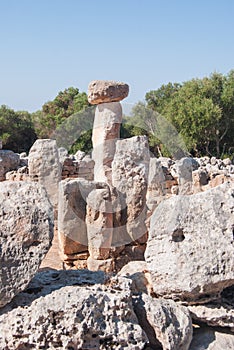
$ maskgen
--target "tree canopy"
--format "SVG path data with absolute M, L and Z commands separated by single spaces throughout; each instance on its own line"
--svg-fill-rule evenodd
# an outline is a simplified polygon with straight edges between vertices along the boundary
M 20 153 L 24 151 L 28 151 L 37 138 L 30 113 L 24 111 L 16 112 L 3 104 L 0 108 L 0 137 L 3 143 L 3 147 L 14 151 L 15 152 Z
M 42 110 L 36 112 L 32 114 L 36 132 L 39 138 L 47 138 L 51 137 L 51 136 L 58 126 L 62 124 L 66 119 L 75 113 L 79 112 L 89 105 L 86 93 L 80 93 L 78 88 L 70 87 L 62 91 L 60 91 L 53 101 L 46 102 L 42 107 Z
M 121 137 L 124 138 L 136 135 L 146 134 L 149 139 L 150 150 L 156 155 L 180 157 L 188 151 L 194 156 L 213 155 L 218 157 L 229 156 L 234 156 L 234 69 L 226 75 L 215 73 L 201 79 L 194 79 L 181 83 L 170 83 L 163 85 L 158 89 L 147 92 L 145 98 L 145 103 L 141 102 L 137 103 L 132 110 L 131 116 L 125 116 L 121 128 Z M 40 110 L 31 114 L 27 112 L 17 112 L 4 105 L 0 107 L 0 137 L 3 141 L 3 147 L 17 152 L 28 151 L 36 138 L 56 138 L 59 146 L 66 146 L 70 152 L 75 152 L 79 149 L 88 152 L 92 147 L 92 129 L 95 107 L 89 105 L 86 93 L 81 93 L 78 88 L 71 87 L 59 92 L 54 100 L 46 102 Z
M 169 83 L 160 87 L 158 90 L 148 92 L 146 95 L 146 107 L 158 112 L 174 125 L 182 137 L 187 147 L 188 151 L 197 156 L 208 155 L 213 155 L 220 156 L 234 153 L 233 145 L 234 131 L 234 69 L 227 76 L 217 73 L 213 73 L 210 77 L 206 77 L 202 79 L 193 79 L 182 84 L 175 84 Z

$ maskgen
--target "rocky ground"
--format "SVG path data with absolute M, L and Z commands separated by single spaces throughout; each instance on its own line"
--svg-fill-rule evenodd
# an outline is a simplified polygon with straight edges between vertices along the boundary
M 37 140 L 28 154 L 20 155 L 0 149 L 0 350 L 50 349 L 83 350 L 93 349 L 167 350 L 234 350 L 234 166 L 230 159 L 223 160 L 206 157 L 198 159 L 187 157 L 176 160 L 165 158 L 150 158 L 148 143 L 144 135 L 122 140 L 118 139 L 122 113 L 119 101 L 128 95 L 128 86 L 122 83 L 108 82 L 91 82 L 88 101 L 97 104 L 93 135 L 93 159 L 81 152 L 70 157 L 65 149 L 58 149 L 55 140 Z

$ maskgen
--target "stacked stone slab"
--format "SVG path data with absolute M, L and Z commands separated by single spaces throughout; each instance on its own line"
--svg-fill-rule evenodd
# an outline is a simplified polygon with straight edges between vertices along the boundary
M 69 157 L 68 153 L 63 159 L 60 155 L 60 161 L 62 169 L 62 179 L 71 178 L 77 178 L 77 177 L 86 179 L 87 180 L 92 181 L 94 178 L 94 162 L 89 155 L 85 155 L 85 153 L 83 152 L 79 152 L 82 154 L 82 158 L 75 155 L 70 155 Z
M 88 91 L 88 101 L 92 104 L 97 105 L 96 109 L 92 136 L 93 150 L 93 154 L 92 156 L 95 161 L 94 174 L 94 181 L 104 181 L 111 184 L 112 180 L 111 171 L 111 166 L 115 152 L 116 142 L 120 135 L 120 128 L 122 120 L 122 108 L 119 102 L 128 95 L 129 89 L 127 84 L 110 81 L 93 81 L 89 84 Z
M 119 102 L 128 95 L 129 89 L 128 84 L 110 81 L 94 81 L 89 84 L 88 91 L 88 99 L 91 104 L 97 105 L 96 109 L 92 135 L 93 149 L 92 157 L 95 162 L 94 171 L 94 180 L 104 182 L 108 185 L 108 189 L 96 189 L 88 196 L 87 213 L 86 221 L 88 233 L 89 249 L 90 256 L 88 260 L 88 268 L 92 270 L 101 269 L 108 271 L 113 269 L 113 257 L 111 253 L 111 249 L 113 236 L 114 222 L 114 202 L 112 186 L 112 164 L 116 150 L 116 143 L 120 136 L 120 128 L 122 120 L 122 108 Z
M 89 257 L 87 262 L 89 268 L 93 270 L 100 269 L 113 269 L 113 256 L 111 248 L 113 239 L 114 215 L 113 213 L 115 204 L 113 200 L 112 172 L 112 164 L 114 157 L 116 148 L 116 144 L 119 137 L 122 118 L 122 108 L 119 102 L 128 95 L 129 88 L 127 84 L 112 82 L 114 81 L 95 81 L 90 83 L 88 93 L 88 99 L 91 104 L 97 104 L 92 136 L 93 146 L 92 158 L 95 163 L 94 168 L 94 181 L 87 181 L 79 179 L 73 180 L 63 180 L 60 185 L 58 222 L 59 228 L 59 233 L 60 247 L 64 258 L 71 259 L 76 257 L 88 250 Z M 79 153 L 78 157 L 83 156 Z M 63 160 L 67 161 L 66 156 Z

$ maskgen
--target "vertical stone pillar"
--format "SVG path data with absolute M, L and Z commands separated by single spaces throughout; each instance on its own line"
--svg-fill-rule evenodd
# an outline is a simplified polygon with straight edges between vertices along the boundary
M 146 218 L 146 197 L 148 178 L 150 156 L 147 138 L 146 136 L 136 136 L 131 138 L 117 141 L 115 156 L 112 165 L 112 176 L 113 184 L 120 193 L 125 199 L 126 210 L 123 210 L 122 224 L 126 226 L 126 230 L 129 236 L 129 240 L 126 244 L 132 241 L 140 240 L 140 243 L 145 243 L 145 235 L 147 231 L 145 222 Z
M 146 199 L 148 200 L 146 201 L 148 212 L 148 218 L 151 218 L 150 217 L 155 209 L 160 203 L 161 201 L 165 199 L 166 193 L 167 192 L 166 187 L 166 182 L 165 175 L 163 170 L 162 163 L 156 158 L 150 158 L 149 169 L 148 185 Z M 149 225 L 149 220 L 148 220 L 147 224 Z
M 65 179 L 60 182 L 59 187 L 59 195 L 58 218 L 58 234 L 60 250 L 62 259 L 68 258 L 72 258 L 71 255 L 77 254 L 83 252 L 88 251 L 87 233 L 85 221 L 86 219 L 86 198 L 93 184 L 91 184 L 87 181 L 83 179 Z
M 111 185 L 112 179 L 112 163 L 115 152 L 116 142 L 119 137 L 121 123 L 122 121 L 122 108 L 119 102 L 123 99 L 128 96 L 129 90 L 129 86 L 123 83 L 111 81 L 93 81 L 89 84 L 88 91 L 88 101 L 92 104 L 97 105 L 96 110 L 93 128 L 92 143 L 93 141 L 93 152 L 92 157 L 95 162 L 94 173 L 94 181 L 104 181 Z
M 29 176 L 32 181 L 36 181 L 43 185 L 47 192 L 49 198 L 56 212 L 57 211 L 58 201 L 58 186 L 61 179 L 61 168 L 59 160 L 58 147 L 57 149 L 56 141 L 51 139 L 38 139 L 33 145 L 30 150 L 29 155 L 28 163 L 29 169 Z
M 120 128 L 122 120 L 122 108 L 120 102 L 112 102 L 108 103 L 103 103 L 97 106 L 96 109 L 92 135 L 93 149 L 92 157 L 95 162 L 94 171 L 94 181 L 104 181 L 111 185 L 112 177 L 112 162 L 115 154 L 116 142 L 120 135 Z
M 97 188 L 90 192 L 87 198 L 87 213 L 86 218 L 87 230 L 89 253 L 91 258 L 97 260 L 105 260 L 109 258 L 110 251 L 112 242 L 113 224 L 113 218 L 111 198 L 109 187 L 104 184 L 103 183 L 103 187 Z
M 184 195 L 187 194 L 192 194 L 193 190 L 193 180 L 192 176 L 193 166 L 192 159 L 188 157 L 186 157 L 176 161 L 176 167 L 178 175 L 179 193 L 180 194 Z

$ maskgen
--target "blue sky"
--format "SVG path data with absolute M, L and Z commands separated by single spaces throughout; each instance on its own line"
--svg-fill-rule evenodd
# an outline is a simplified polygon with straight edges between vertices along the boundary
M 58 92 L 70 86 L 78 87 L 82 91 L 86 91 L 89 81 L 96 79 L 103 79 L 123 81 L 130 85 L 130 94 L 126 102 L 131 103 L 143 100 L 147 91 L 159 88 L 163 84 L 169 82 L 180 82 L 196 77 L 202 77 L 216 71 L 226 74 L 234 67 L 234 0 L 228 0 L 119 0 L 115 1 L 96 0 L 0 0 L 0 105 L 5 104 L 14 109 L 34 111 L 40 108 L 45 102 L 54 98 Z

